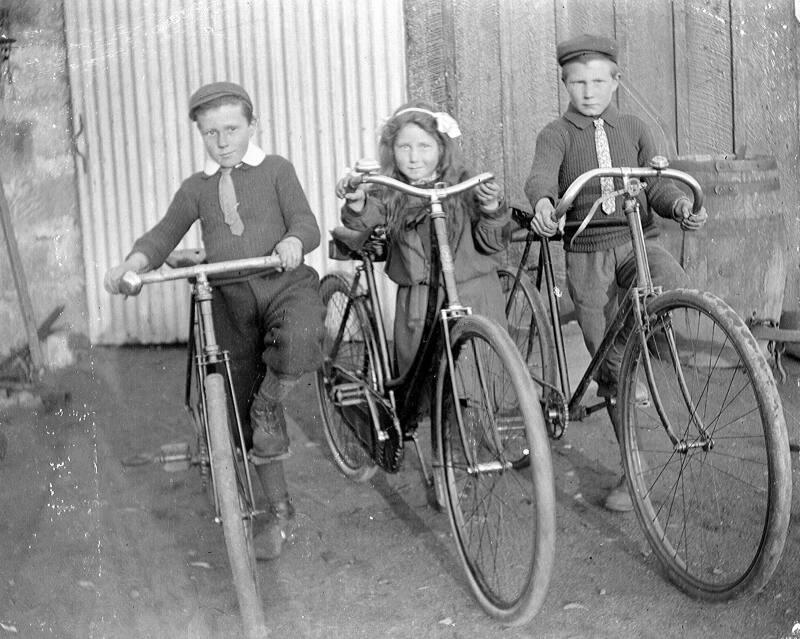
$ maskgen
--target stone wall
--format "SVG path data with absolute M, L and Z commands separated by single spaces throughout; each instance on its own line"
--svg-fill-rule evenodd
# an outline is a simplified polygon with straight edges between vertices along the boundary
M 67 66 L 69 62 L 65 43 L 63 0 L 0 0 L 0 14 L 5 9 L 7 36 L 15 38 L 10 59 L 10 76 L 5 74 L 0 92 L 0 175 L 11 214 L 13 227 L 37 327 L 55 309 L 63 304 L 64 310 L 55 326 L 59 331 L 43 344 L 45 364 L 55 368 L 70 358 L 87 333 L 82 244 L 75 175 Z M 27 341 L 17 290 L 12 275 L 7 247 L 4 240 L 0 245 L 0 361 Z

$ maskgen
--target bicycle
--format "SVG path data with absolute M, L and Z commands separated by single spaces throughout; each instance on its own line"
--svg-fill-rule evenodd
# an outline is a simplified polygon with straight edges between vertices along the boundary
M 185 401 L 195 432 L 194 452 L 185 447 L 169 448 L 152 460 L 174 466 L 193 464 L 199 468 L 202 483 L 214 508 L 214 522 L 221 524 L 245 633 L 248 639 L 264 638 L 268 635 L 260 592 L 253 539 L 253 529 L 256 518 L 267 514 L 265 510 L 257 508 L 253 487 L 252 472 L 247 461 L 246 446 L 239 412 L 234 396 L 229 354 L 219 346 L 214 329 L 211 306 L 213 284 L 208 276 L 274 269 L 281 266 L 279 258 L 271 256 L 204 264 L 204 252 L 190 249 L 174 251 L 166 261 L 173 269 L 163 272 L 125 273 L 119 288 L 126 295 L 137 295 L 144 285 L 180 279 L 189 279 L 191 288 L 190 333 L 188 338 Z
M 349 188 L 370 184 L 398 190 L 429 202 L 433 259 L 430 291 L 445 291 L 441 305 L 436 294 L 429 294 L 422 341 L 411 369 L 401 376 L 393 363 L 377 290 L 374 264 L 385 259 L 385 235 L 381 229 L 361 233 L 340 227 L 334 230 L 329 252 L 332 259 L 357 261 L 354 275 L 334 271 L 322 278 L 320 292 L 326 308 L 325 362 L 317 375 L 317 390 L 326 439 L 336 466 L 351 480 L 365 482 L 380 468 L 391 474 L 401 469 L 406 443 L 411 442 L 418 456 L 426 487 L 437 505 L 446 509 L 470 590 L 487 614 L 510 626 L 529 622 L 542 607 L 553 566 L 555 530 L 555 499 L 549 446 L 536 391 L 512 340 L 500 326 L 460 304 L 442 202 L 493 177 L 486 172 L 456 185 L 437 184 L 433 189 L 421 189 L 377 173 L 377 165 L 361 161 L 349 179 Z M 432 477 L 418 442 L 417 407 L 427 388 L 431 390 Z
M 773 574 L 783 550 L 790 518 L 792 480 L 788 437 L 778 390 L 765 357 L 744 321 L 721 299 L 707 292 L 687 289 L 664 290 L 653 286 L 646 253 L 637 197 L 651 177 L 681 181 L 693 193 L 695 213 L 703 204 L 702 187 L 687 173 L 668 168 L 667 159 L 656 157 L 649 167 L 594 169 L 582 174 L 568 187 L 552 218 L 560 221 L 578 194 L 589 181 L 606 176 L 621 180 L 623 188 L 610 196 L 624 195 L 624 219 L 591 220 L 588 224 L 625 225 L 630 229 L 636 265 L 636 279 L 575 391 L 571 394 L 548 238 L 538 237 L 531 228 L 532 214 L 518 207 L 512 213 L 523 228 L 513 235 L 525 243 L 519 264 L 501 269 L 510 331 L 541 393 L 549 434 L 555 439 L 563 436 L 570 420 L 579 420 L 605 405 L 616 407 L 621 423 L 620 449 L 634 507 L 641 529 L 670 580 L 687 594 L 707 601 L 726 601 L 761 590 Z M 616 398 L 592 406 L 583 403 L 591 381 L 620 331 L 628 331 Z M 540 246 L 534 284 L 525 272 L 531 246 L 537 238 Z M 637 399 L 637 384 L 649 390 L 649 400 Z M 594 203 L 588 218 L 602 202 L 602 197 Z M 544 281 L 547 308 L 540 292 Z

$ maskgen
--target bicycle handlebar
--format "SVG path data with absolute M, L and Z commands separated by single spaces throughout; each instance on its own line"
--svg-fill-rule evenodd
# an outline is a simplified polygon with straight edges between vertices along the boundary
M 697 213 L 703 205 L 704 198 L 701 186 L 691 175 L 677 169 L 644 167 L 633 168 L 625 167 L 614 167 L 610 168 L 600 168 L 587 171 L 582 174 L 569 186 L 556 207 L 552 216 L 553 220 L 558 220 L 566 214 L 578 194 L 591 179 L 608 177 L 626 179 L 629 178 L 646 178 L 663 177 L 677 180 L 684 183 L 692 190 L 693 198 L 693 212 Z
M 494 179 L 494 175 L 488 172 L 482 173 L 457 184 L 443 188 L 422 188 L 414 186 L 388 176 L 372 173 L 363 173 L 357 172 L 347 178 L 347 187 L 354 188 L 363 183 L 370 183 L 382 185 L 412 195 L 432 201 L 440 201 L 452 196 L 471 189 L 480 184 Z
M 152 271 L 140 274 L 133 271 L 125 272 L 120 281 L 120 292 L 126 295 L 138 295 L 144 285 L 180 279 L 186 279 L 203 275 L 213 275 L 245 270 L 276 268 L 280 267 L 280 258 L 274 255 L 233 260 L 173 269 L 166 271 Z

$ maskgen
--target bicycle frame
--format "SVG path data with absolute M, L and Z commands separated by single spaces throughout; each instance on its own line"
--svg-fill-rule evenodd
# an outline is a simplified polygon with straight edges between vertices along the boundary
M 446 214 L 441 202 L 455 193 L 470 189 L 494 177 L 485 172 L 462 184 L 458 191 L 439 183 L 432 189 L 423 189 L 408 185 L 404 187 L 407 191 L 428 201 L 432 226 L 432 243 L 438 249 L 433 251 L 434 263 L 431 269 L 433 276 L 429 286 L 429 296 L 421 343 L 410 369 L 401 374 L 393 372 L 381 305 L 378 297 L 373 262 L 369 255 L 363 255 L 352 282 L 347 304 L 335 339 L 331 348 L 331 355 L 334 360 L 342 341 L 349 316 L 354 310 L 354 300 L 366 297 L 376 325 L 371 327 L 377 338 L 376 358 L 380 363 L 374 378 L 375 388 L 369 387 L 348 371 L 339 371 L 358 385 L 369 401 L 378 401 L 389 409 L 396 429 L 403 439 L 410 439 L 420 453 L 414 428 L 406 427 L 409 409 L 406 402 L 400 402 L 404 408 L 399 409 L 397 398 L 416 396 L 419 385 L 428 381 L 424 375 L 436 350 L 433 346 L 441 339 L 447 354 L 449 369 L 452 373 L 454 364 L 451 358 L 450 325 L 453 320 L 471 313 L 471 309 L 462 305 L 459 299 L 455 276 L 454 260 L 447 236 Z M 391 178 L 369 172 L 356 175 L 356 183 L 364 182 L 394 186 Z M 445 294 L 443 308 L 438 304 L 439 275 L 443 281 Z M 378 437 L 387 437 L 377 426 L 379 420 L 372 420 Z M 362 275 L 366 282 L 366 294 L 359 293 Z M 456 406 L 457 421 L 462 424 L 461 407 Z M 427 476 L 422 455 L 418 455 L 423 467 L 423 473 Z M 374 412 L 374 408 L 370 403 L 370 410 Z M 451 383 L 455 383 L 451 374 Z
M 424 189 L 404 184 L 404 191 L 429 201 L 434 243 L 439 252 L 434 251 L 434 258 L 438 257 L 438 269 L 435 263 L 431 270 L 436 276 L 429 286 L 434 295 L 429 295 L 428 310 L 437 305 L 438 275 L 442 275 L 445 292 L 444 307 L 439 311 L 442 320 L 441 324 L 447 336 L 447 319 L 468 314 L 472 311 L 460 303 L 455 277 L 454 261 L 447 234 L 446 215 L 442 206 L 442 201 L 453 194 L 470 189 L 493 178 L 490 173 L 482 173 L 463 183 L 458 191 L 439 183 L 432 189 Z M 429 318 L 431 313 L 427 313 L 421 346 L 409 371 L 397 376 L 391 369 L 391 361 L 381 307 L 377 294 L 377 288 L 372 260 L 365 254 L 352 282 L 348 304 L 331 352 L 336 353 L 341 342 L 346 322 L 353 305 L 352 300 L 359 296 L 360 277 L 363 273 L 366 280 L 370 309 L 377 321 L 374 327 L 378 337 L 381 365 L 380 376 L 377 385 L 381 392 L 407 388 L 413 385 L 413 380 L 424 362 L 428 344 L 434 330 Z M 396 180 L 370 172 L 356 175 L 352 186 L 362 182 L 393 186 Z
M 227 389 L 231 397 L 235 397 L 228 352 L 220 348 L 215 333 L 211 304 L 213 287 L 208 278 L 212 275 L 223 273 L 270 269 L 280 266 L 279 258 L 272 256 L 235 260 L 221 263 L 197 264 L 171 269 L 165 272 L 153 271 L 141 274 L 129 272 L 123 276 L 120 287 L 127 295 L 137 295 L 141 290 L 143 285 L 186 278 L 191 284 L 190 336 L 188 342 L 188 352 L 185 403 L 190 412 L 191 375 L 193 366 L 201 381 L 198 385 L 202 409 L 202 420 L 205 431 L 204 435 L 205 443 L 209 442 L 207 405 L 203 380 L 212 369 L 224 369 Z M 262 513 L 254 509 L 255 504 L 252 475 L 248 464 L 243 464 L 245 471 L 245 487 L 250 506 L 250 512 L 246 514 L 251 520 Z M 232 401 L 236 426 L 236 435 L 242 455 L 246 454 L 245 440 L 237 402 Z M 219 508 L 215 496 L 215 519 L 219 521 Z M 200 463 L 207 461 L 201 458 Z
M 559 310 L 548 238 L 539 236 L 531 229 L 525 231 L 525 244 L 509 300 L 517 287 L 533 241 L 538 237 L 540 244 L 536 281 L 536 287 L 540 290 L 544 276 L 552 329 L 554 334 L 561 392 L 567 403 L 567 419 L 580 421 L 589 414 L 605 407 L 605 401 L 588 407 L 582 402 L 594 377 L 620 332 L 632 323 L 632 330 L 642 342 L 646 375 L 652 386 L 653 375 L 645 337 L 647 299 L 662 292 L 653 285 L 641 222 L 638 196 L 643 187 L 638 177 L 671 177 L 687 183 L 693 191 L 695 212 L 702 206 L 702 192 L 698 183 L 684 172 L 655 167 L 635 170 L 625 168 L 599 169 L 586 172 L 567 189 L 554 214 L 554 220 L 563 217 L 579 192 L 590 179 L 602 177 L 622 177 L 624 201 L 623 210 L 626 220 L 604 220 L 603 226 L 629 226 L 636 271 L 636 282 L 630 287 L 574 392 L 571 392 Z M 667 336 L 682 394 L 689 405 L 693 403 L 680 367 L 673 332 L 669 330 Z M 676 448 L 683 446 L 669 422 L 656 391 L 652 396 L 658 413 L 663 417 L 667 434 Z M 703 446 L 709 444 L 705 428 L 697 416 L 697 410 L 692 411 Z M 561 438 L 566 430 L 566 424 L 557 436 Z

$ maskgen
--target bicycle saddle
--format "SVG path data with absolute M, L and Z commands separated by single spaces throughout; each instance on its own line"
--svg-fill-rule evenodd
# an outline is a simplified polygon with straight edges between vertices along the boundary
M 368 253 L 374 262 L 385 261 L 385 234 L 381 227 L 377 227 L 359 231 L 342 226 L 338 226 L 331 230 L 332 239 L 329 243 L 329 258 L 336 260 L 355 260 L 362 259 L 363 254 Z

